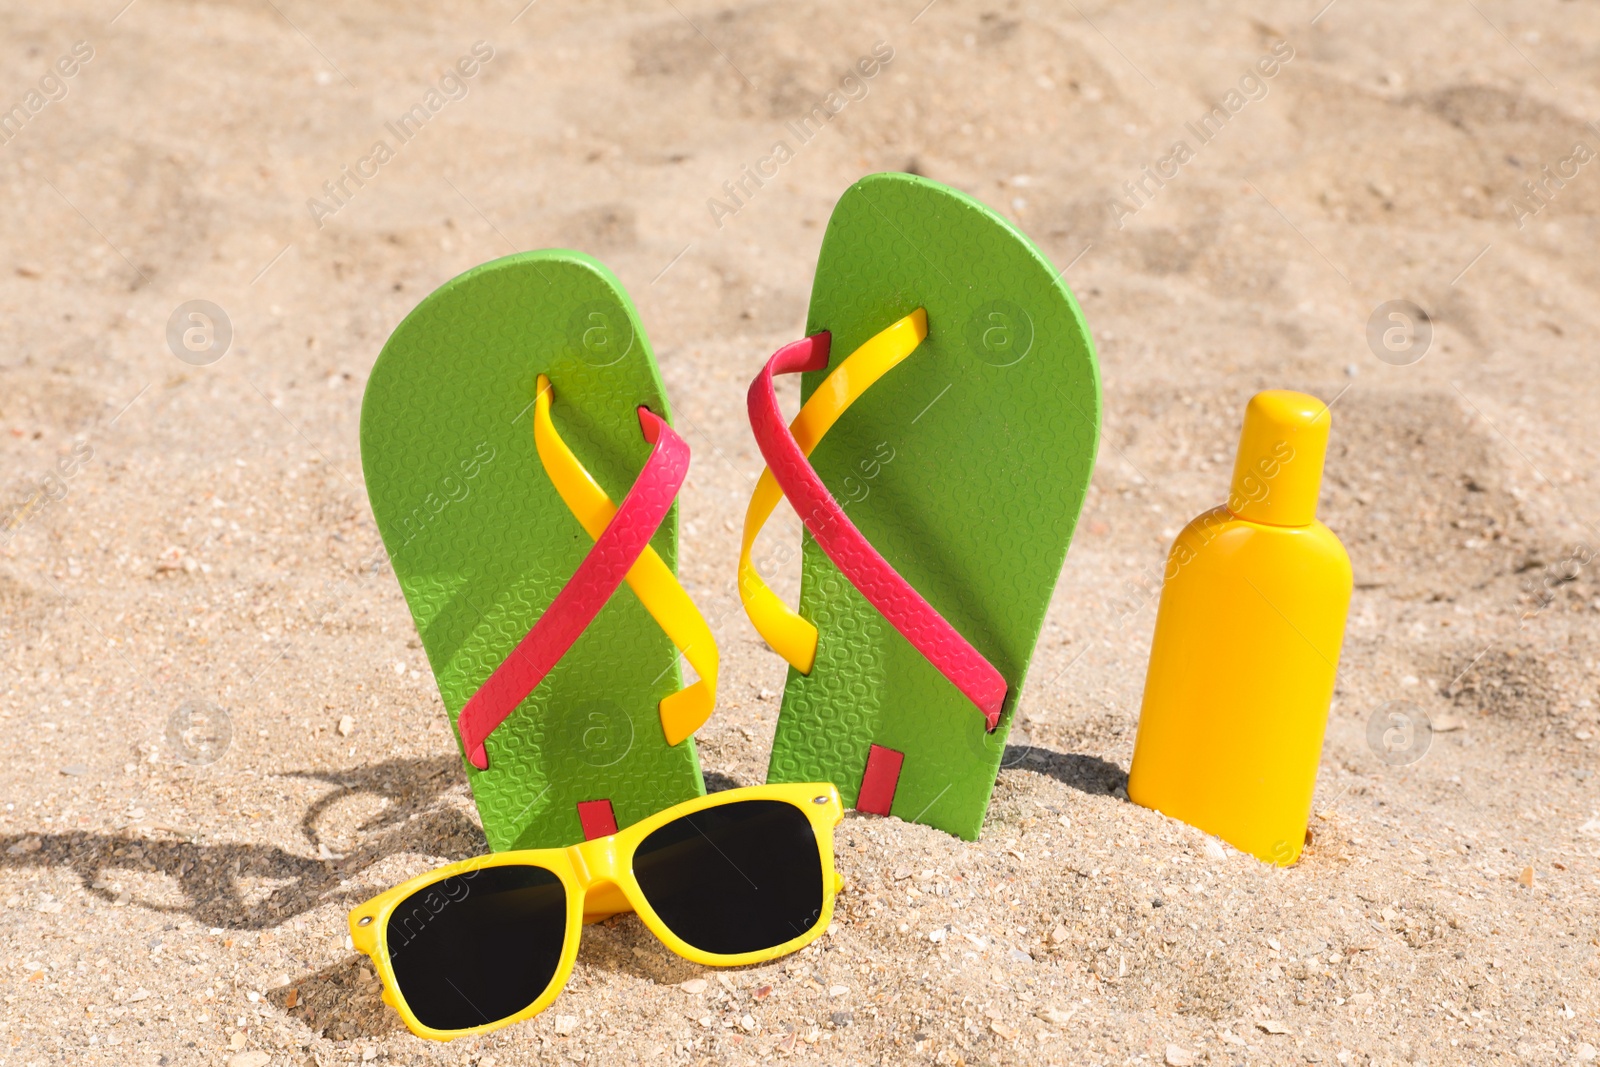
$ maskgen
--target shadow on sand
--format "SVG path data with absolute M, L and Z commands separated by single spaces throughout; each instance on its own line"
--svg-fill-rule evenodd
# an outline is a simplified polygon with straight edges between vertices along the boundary
M 1034 745 L 1008 745 L 1001 763 L 1001 770 L 1022 770 L 1049 776 L 1076 790 L 1087 794 L 1126 797 L 1128 773 L 1116 764 L 1097 757 L 1074 753 L 1066 753 Z
M 345 902 L 352 894 L 339 890 L 340 881 L 398 852 L 420 852 L 461 860 L 487 851 L 481 831 L 461 811 L 438 805 L 443 794 L 460 782 L 454 757 L 393 761 L 340 772 L 291 772 L 283 776 L 322 780 L 337 787 L 309 807 L 300 824 L 311 854 L 300 854 L 272 845 L 231 843 L 207 844 L 164 830 L 170 837 L 145 837 L 128 832 L 112 834 L 79 831 L 39 834 L 14 834 L 0 837 L 0 868 L 62 867 L 75 871 L 88 892 L 111 904 L 116 897 L 107 884 L 117 870 L 166 875 L 179 888 L 182 904 L 130 901 L 155 912 L 184 913 L 199 923 L 217 928 L 265 929 L 327 902 Z M 319 858 L 319 820 L 338 803 L 362 793 L 389 801 L 380 813 L 361 827 L 363 842 L 346 856 Z M 244 886 L 270 884 L 268 892 L 249 892 Z

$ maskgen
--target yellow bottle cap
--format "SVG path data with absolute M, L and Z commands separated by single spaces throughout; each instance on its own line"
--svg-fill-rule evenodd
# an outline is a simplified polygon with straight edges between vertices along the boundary
M 1315 396 L 1288 390 L 1270 390 L 1256 394 L 1247 405 L 1227 506 L 1240 519 L 1278 526 L 1304 526 L 1314 522 L 1331 422 L 1329 407 Z

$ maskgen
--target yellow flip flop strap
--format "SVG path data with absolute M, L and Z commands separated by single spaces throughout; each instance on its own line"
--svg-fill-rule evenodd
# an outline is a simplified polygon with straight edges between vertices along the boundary
M 926 310 L 919 308 L 865 342 L 829 374 L 801 409 L 789 428 L 803 453 L 808 456 L 840 416 L 883 375 L 911 354 L 927 335 Z M 755 540 L 783 494 L 769 469 L 763 469 L 745 515 L 737 582 L 742 603 L 751 622 L 771 648 L 802 673 L 809 673 L 814 663 L 817 641 L 817 628 L 793 611 L 767 586 L 750 559 Z
M 694 733 L 710 716 L 715 706 L 719 653 L 710 629 L 696 606 L 653 547 L 647 546 L 626 576 L 626 582 L 652 617 L 700 676 L 697 682 L 661 700 L 658 711 L 668 745 L 675 745 Z M 539 375 L 533 425 L 536 447 L 544 469 L 567 506 L 592 539 L 598 539 L 618 509 L 560 437 L 549 414 L 553 390 L 547 376 Z

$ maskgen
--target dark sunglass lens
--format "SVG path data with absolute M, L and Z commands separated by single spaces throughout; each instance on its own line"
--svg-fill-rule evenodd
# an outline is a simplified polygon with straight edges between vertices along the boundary
M 805 814 L 789 803 L 767 800 L 747 800 L 721 805 L 679 818 L 654 831 L 638 846 L 633 862 L 633 872 L 647 900 L 668 928 L 691 945 L 708 952 L 729 955 L 775 947 L 808 932 L 820 919 L 824 898 L 822 867 L 816 838 Z
M 398 988 L 413 1013 L 423 1024 L 438 1030 L 462 1030 L 502 1020 L 529 1006 L 549 985 L 559 965 L 566 930 L 566 888 L 553 872 L 534 866 L 489 866 L 436 882 L 413 893 L 398 905 L 387 920 L 387 945 Z

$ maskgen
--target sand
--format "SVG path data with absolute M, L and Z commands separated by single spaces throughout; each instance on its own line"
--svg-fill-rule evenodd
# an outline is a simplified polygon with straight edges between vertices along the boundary
M 1236 12 L 1148 4 L 559 4 L 196 3 L 3 4 L 4 97 L 25 110 L 1 143 L 1 514 L 0 1065 L 712 1063 L 1564 1063 L 1593 1061 L 1600 1038 L 1600 796 L 1597 792 L 1596 373 L 1600 152 L 1600 17 L 1582 3 L 1261 3 Z M 762 966 L 712 973 L 671 956 L 630 916 L 588 928 L 570 988 L 542 1017 L 480 1039 L 428 1044 L 406 1033 L 345 939 L 346 908 L 400 879 L 484 848 L 458 758 L 362 490 L 356 428 L 363 382 L 387 333 L 420 298 L 459 271 L 516 249 L 571 245 L 608 261 L 636 298 L 695 458 L 684 496 L 684 580 L 713 621 L 724 654 L 721 709 L 700 736 L 707 775 L 719 787 L 762 780 L 784 673 L 737 609 L 736 525 L 760 462 L 743 419 L 743 390 L 765 357 L 801 332 L 812 264 L 832 201 L 860 174 L 907 168 L 968 191 L 1004 211 L 1062 267 L 1094 330 L 1105 379 L 1105 434 L 1090 497 L 1048 619 L 981 843 L 886 819 L 848 816 L 837 849 L 848 883 L 834 930 L 807 952 Z M 1357 583 L 1304 862 L 1274 870 L 1125 799 L 1163 552 L 1185 520 L 1222 499 L 1244 400 L 1265 387 L 1299 387 L 1334 403 L 1322 516 L 1350 547 Z M 193 299 L 221 307 L 232 330 L 225 355 L 174 357 L 168 319 Z M 1392 700 L 1414 704 L 1437 728 L 1411 763 L 1386 762 L 1367 725 Z M 1367 320 L 1388 300 L 1411 300 L 1432 315 L 1429 345 L 1375 356 Z M 840 112 L 803 140 L 790 125 L 844 83 Z M 777 173 L 734 204 L 724 189 L 750 167 Z M 893 55 L 868 82 L 842 81 L 881 42 Z

